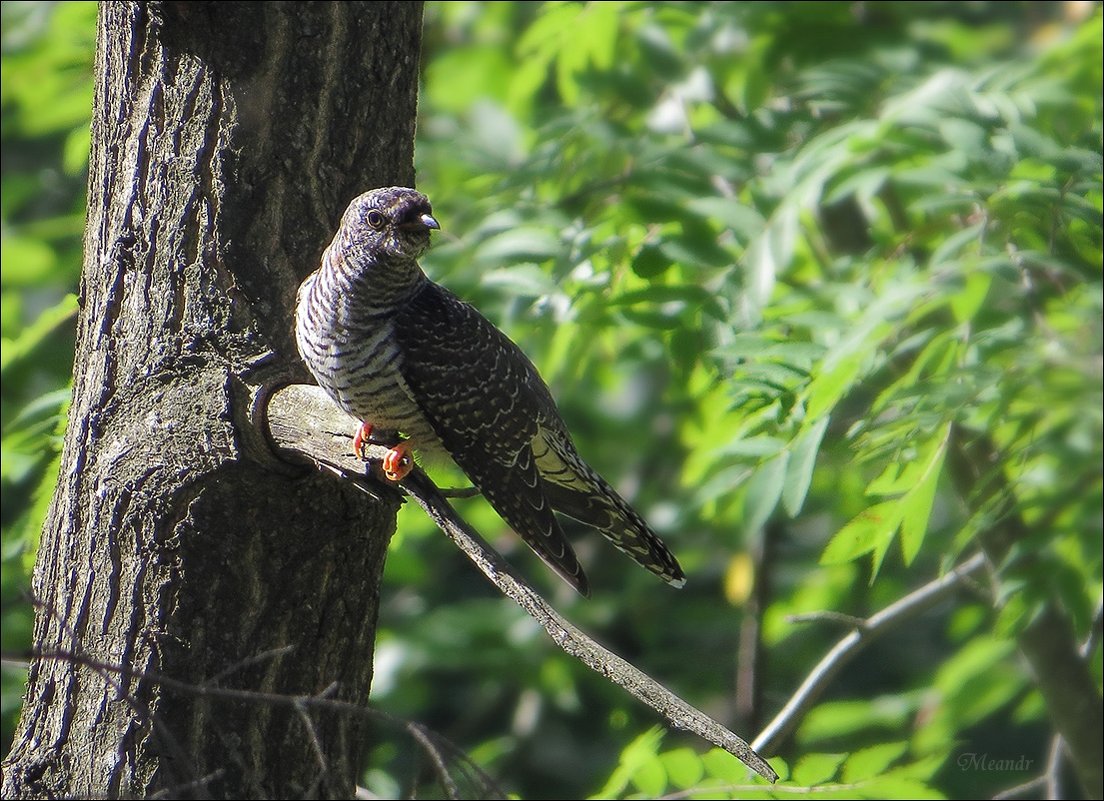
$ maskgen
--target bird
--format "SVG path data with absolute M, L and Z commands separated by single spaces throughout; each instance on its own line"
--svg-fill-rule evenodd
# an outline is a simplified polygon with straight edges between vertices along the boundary
M 370 439 L 395 443 L 381 463 L 386 478 L 399 483 L 413 467 L 412 450 L 422 458 L 451 457 L 500 516 L 532 550 L 581 595 L 589 596 L 589 582 L 556 516 L 556 511 L 596 529 L 614 546 L 673 586 L 682 587 L 686 579 L 679 562 L 646 521 L 580 456 L 547 385 L 522 350 L 472 306 L 429 278 L 417 263 L 440 226 L 425 195 L 408 187 L 370 189 L 350 202 L 318 268 L 304 279 L 297 292 L 295 330 L 299 353 L 321 388 L 359 424 L 352 447 L 361 458 Z

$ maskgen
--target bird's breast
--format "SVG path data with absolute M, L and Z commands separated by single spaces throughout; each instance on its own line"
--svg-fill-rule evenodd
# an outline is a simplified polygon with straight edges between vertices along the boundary
M 325 287 L 311 287 L 299 301 L 296 330 L 298 346 L 305 363 L 323 389 L 348 413 L 358 419 L 370 423 L 378 430 L 401 432 L 413 440 L 416 448 L 434 451 L 442 448 L 429 422 L 404 388 L 401 369 L 403 355 L 395 334 L 394 315 L 382 310 L 352 308 L 347 298 L 336 298 L 328 303 L 318 296 Z

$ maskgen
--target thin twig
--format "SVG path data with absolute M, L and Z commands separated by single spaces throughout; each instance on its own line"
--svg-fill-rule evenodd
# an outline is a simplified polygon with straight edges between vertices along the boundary
M 994 801 L 1003 801 L 1006 799 L 1012 799 L 1024 796 L 1031 796 L 1037 793 L 1040 788 L 1047 784 L 1046 776 L 1039 776 L 1002 791 L 996 794 L 992 797 Z
M 1052 736 L 1048 754 L 1047 764 L 1044 776 L 1047 792 L 1046 799 L 1058 799 L 1063 797 L 1061 791 L 1061 773 L 1064 760 L 1064 744 L 1061 735 L 1056 734 Z
M 456 498 L 463 499 L 475 497 L 480 495 L 480 491 L 475 487 L 465 487 L 461 488 L 440 488 L 441 495 L 447 498 Z
M 983 554 L 976 554 L 945 575 L 932 581 L 866 619 L 861 621 L 828 652 L 808 675 L 783 708 L 750 745 L 756 750 L 770 752 L 776 750 L 780 743 L 814 705 L 822 692 L 857 654 L 879 636 L 926 610 L 953 592 L 968 577 L 984 568 L 987 562 Z
M 828 622 L 842 625 L 851 628 L 862 629 L 868 624 L 864 618 L 828 610 L 790 615 L 785 618 L 786 622 L 793 624 Z
M 445 791 L 449 799 L 459 799 L 459 791 L 449 772 L 444 758 L 432 741 L 426 734 L 425 727 L 415 722 L 408 722 L 406 729 L 411 736 L 422 744 L 424 751 L 429 757 L 442 787 Z
M 328 768 L 326 756 L 313 721 L 310 716 L 308 709 L 302 702 L 293 705 L 293 708 L 301 720 L 308 733 L 310 741 L 321 771 L 325 772 Z
M 295 645 L 285 645 L 264 651 L 248 658 L 232 664 L 214 676 L 206 680 L 205 683 L 214 685 L 219 683 L 229 675 L 242 669 L 286 655 L 295 649 Z

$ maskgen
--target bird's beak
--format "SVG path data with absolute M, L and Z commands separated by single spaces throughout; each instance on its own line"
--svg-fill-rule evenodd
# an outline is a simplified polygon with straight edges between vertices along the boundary
M 400 225 L 400 228 L 411 230 L 423 228 L 428 229 L 434 229 L 439 230 L 440 226 L 436 219 L 431 214 L 423 214 L 415 220 L 411 220 Z

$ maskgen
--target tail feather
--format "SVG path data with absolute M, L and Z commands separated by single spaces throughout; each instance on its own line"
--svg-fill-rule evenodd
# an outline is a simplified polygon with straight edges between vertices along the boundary
M 600 476 L 589 469 L 586 475 L 579 475 L 587 489 L 583 490 L 546 480 L 543 483 L 544 494 L 553 509 L 597 529 L 617 548 L 673 586 L 680 587 L 685 584 L 685 576 L 676 558 L 643 518 Z

